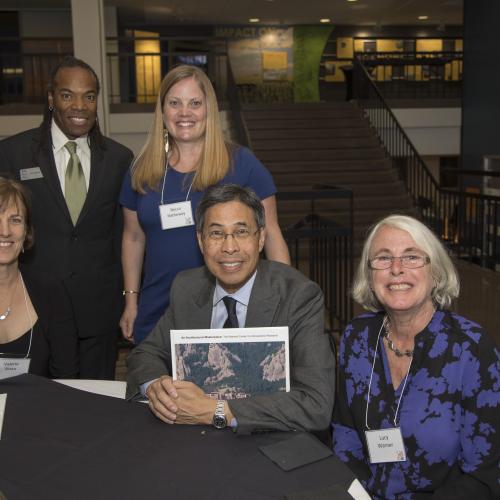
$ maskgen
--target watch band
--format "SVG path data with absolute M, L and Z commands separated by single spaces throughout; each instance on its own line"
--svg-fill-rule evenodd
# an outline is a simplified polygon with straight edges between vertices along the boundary
M 218 400 L 216 405 L 215 412 L 213 418 L 213 423 L 214 427 L 218 429 L 222 429 L 226 427 L 227 425 L 227 420 L 224 411 L 225 401 L 223 400 Z

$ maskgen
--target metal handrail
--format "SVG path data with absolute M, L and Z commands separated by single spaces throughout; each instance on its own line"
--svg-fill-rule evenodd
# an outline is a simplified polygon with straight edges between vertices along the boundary
M 310 279 L 317 282 L 323 291 L 325 298 L 325 304 L 329 322 L 328 326 L 331 333 L 340 334 L 352 317 L 353 311 L 353 304 L 350 294 L 353 266 L 353 194 L 351 190 L 333 187 L 329 189 L 322 185 L 322 189 L 313 189 L 306 191 L 281 191 L 277 193 L 278 208 L 282 202 L 291 201 L 302 201 L 307 203 L 309 207 L 309 213 L 293 224 L 283 230 L 283 234 L 288 244 L 293 265 L 300 270 L 305 264 Z M 343 200 L 347 202 L 349 207 L 349 224 L 340 226 L 336 221 L 317 214 L 315 201 L 331 199 Z
M 424 222 L 434 229 L 457 256 L 488 268 L 495 269 L 500 262 L 500 197 L 490 196 L 464 191 L 456 191 L 440 187 L 401 126 L 368 72 L 360 60 L 356 58 L 354 66 L 354 76 L 353 95 L 368 120 L 378 135 L 381 142 L 411 196 Z

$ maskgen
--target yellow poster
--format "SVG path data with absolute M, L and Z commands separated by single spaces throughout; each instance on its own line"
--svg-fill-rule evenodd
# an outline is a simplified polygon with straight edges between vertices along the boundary
M 263 61 L 263 70 L 286 70 L 288 63 L 288 55 L 286 51 L 262 51 Z

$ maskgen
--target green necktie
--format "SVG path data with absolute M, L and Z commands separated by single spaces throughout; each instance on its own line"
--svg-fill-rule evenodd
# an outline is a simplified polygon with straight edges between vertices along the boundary
M 65 199 L 74 225 L 76 225 L 79 215 L 84 204 L 87 192 L 85 178 L 81 164 L 78 156 L 76 152 L 77 143 L 73 141 L 69 141 L 64 145 L 70 154 L 70 158 L 68 162 L 65 177 Z

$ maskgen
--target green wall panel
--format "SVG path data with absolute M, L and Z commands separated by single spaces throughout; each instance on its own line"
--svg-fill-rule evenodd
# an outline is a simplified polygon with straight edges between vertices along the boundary
M 295 102 L 319 102 L 319 88 L 318 84 L 319 72 L 319 64 L 326 44 L 333 28 L 331 26 L 311 27 L 294 27 L 294 98 Z

